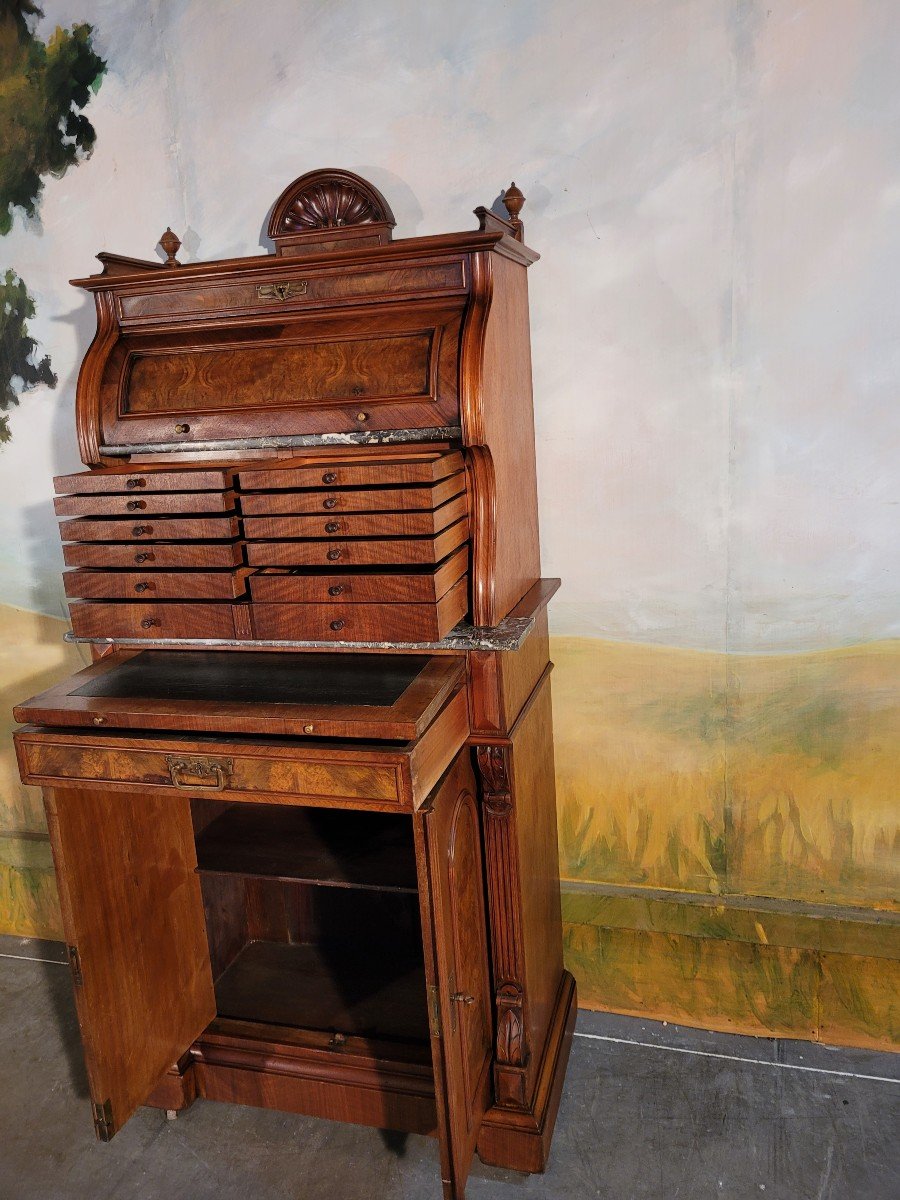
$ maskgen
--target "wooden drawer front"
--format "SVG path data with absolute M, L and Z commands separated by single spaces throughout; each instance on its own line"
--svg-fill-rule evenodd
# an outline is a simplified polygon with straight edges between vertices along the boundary
M 432 510 L 465 491 L 465 475 L 461 472 L 433 486 L 368 489 L 302 491 L 243 494 L 241 498 L 241 508 L 244 516 L 269 515 L 352 513 L 378 512 L 397 510 Z
M 223 747 L 227 753 L 209 752 L 203 746 L 151 751 L 92 744 L 89 735 L 83 742 L 74 735 L 69 741 L 32 741 L 21 735 L 17 739 L 23 770 L 28 778 L 155 786 L 188 791 L 197 796 L 209 794 L 226 801 L 236 792 L 280 797 L 283 803 L 302 804 L 305 799 L 361 800 L 392 805 L 402 804 L 397 766 L 366 762 L 321 761 L 324 755 L 305 754 L 302 742 L 291 748 L 290 756 L 244 753 L 239 745 Z
M 63 577 L 66 596 L 90 599 L 127 599 L 138 601 L 203 599 L 232 599 L 245 594 L 246 588 L 247 568 L 236 571 L 184 571 L 178 572 L 154 571 L 101 571 L 79 570 L 65 572 Z
M 148 570 L 192 568 L 196 569 L 221 568 L 238 565 L 243 561 L 242 543 L 222 541 L 215 543 L 164 543 L 128 544 L 74 543 L 63 545 L 64 562 L 71 567 L 115 568 Z
M 411 538 L 377 539 L 337 542 L 311 541 L 270 541 L 248 542 L 246 549 L 248 563 L 253 566 L 315 566 L 338 567 L 364 565 L 421 564 L 436 564 L 467 540 L 468 534 L 468 523 L 462 519 L 433 538 Z
M 325 304 L 345 304 L 381 294 L 387 297 L 427 295 L 450 295 L 464 292 L 466 287 L 464 260 L 456 260 L 374 269 L 343 269 L 328 272 L 304 270 L 299 264 L 286 275 L 268 272 L 252 281 L 214 286 L 187 287 L 120 295 L 118 301 L 123 327 L 150 318 L 172 319 L 182 315 L 211 312 L 221 315 L 245 312 L 249 310 L 291 312 Z
M 392 461 L 323 462 L 313 465 L 304 465 L 241 471 L 239 476 L 241 490 L 298 489 L 418 485 L 429 485 L 463 470 L 464 464 L 462 456 L 458 451 L 437 455 L 423 455 Z
M 112 468 L 54 477 L 54 489 L 59 494 L 125 493 L 131 495 L 143 495 L 147 493 L 193 491 L 221 491 L 230 487 L 234 476 L 234 471 L 209 469 L 195 470 L 160 470 L 133 468 L 129 471 Z
M 60 522 L 60 530 L 63 541 L 95 541 L 133 542 L 137 540 L 201 540 L 234 538 L 239 534 L 238 520 L 234 517 L 220 517 L 148 518 L 137 516 L 126 520 L 112 518 L 104 519 L 77 519 Z
M 338 574 L 321 571 L 310 572 L 301 568 L 289 569 L 267 568 L 251 575 L 248 582 L 253 600 L 258 602 L 319 604 L 394 603 L 434 603 L 467 572 L 468 547 L 462 547 L 432 571 L 408 573 L 384 571 Z
M 80 496 L 57 496 L 54 500 L 54 506 L 57 516 L 121 516 L 133 519 L 151 515 L 165 514 L 222 513 L 235 510 L 235 497 L 232 491 L 217 492 L 131 494 L 100 494 Z
M 438 603 L 424 604 L 308 604 L 254 603 L 251 607 L 251 619 L 255 636 L 261 640 L 288 640 L 378 642 L 403 642 L 436 641 L 445 636 L 462 619 L 468 607 L 467 580 L 463 577 Z
M 328 538 L 374 538 L 434 535 L 467 515 L 466 495 L 461 495 L 432 511 L 420 512 L 366 513 L 334 516 L 264 517 L 245 517 L 243 523 L 245 537 L 249 539 Z
M 226 603 L 175 603 L 141 604 L 77 601 L 69 605 L 73 631 L 77 636 L 116 638 L 233 638 L 234 624 L 231 605 Z

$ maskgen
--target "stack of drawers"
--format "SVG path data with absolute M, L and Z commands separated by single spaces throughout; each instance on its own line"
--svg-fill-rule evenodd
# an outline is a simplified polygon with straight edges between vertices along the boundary
M 398 642 L 436 641 L 446 635 L 468 612 L 468 523 L 464 463 L 459 451 L 345 461 L 274 460 L 249 470 L 197 469 L 102 470 L 57 478 L 57 506 L 68 571 L 64 578 L 76 635 L 117 638 L 232 638 L 268 640 Z

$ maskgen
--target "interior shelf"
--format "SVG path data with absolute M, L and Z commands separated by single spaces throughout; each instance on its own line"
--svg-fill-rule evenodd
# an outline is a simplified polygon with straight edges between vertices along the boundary
M 215 983 L 218 1017 L 245 1020 L 280 1026 L 334 1031 L 345 1035 L 392 1040 L 427 1040 L 429 1035 L 424 970 L 421 959 L 385 954 L 383 945 L 367 948 L 362 942 L 319 945 L 264 941 L 254 941 L 245 946 Z
M 280 806 L 238 804 L 228 808 L 201 832 L 197 839 L 198 869 L 205 873 L 232 874 L 328 886 L 414 894 L 417 889 L 416 866 L 411 823 L 405 816 Z

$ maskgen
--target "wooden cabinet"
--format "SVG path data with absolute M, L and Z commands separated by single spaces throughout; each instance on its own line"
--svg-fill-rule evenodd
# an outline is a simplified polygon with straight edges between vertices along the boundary
M 545 1169 L 576 1012 L 574 982 L 562 966 L 546 607 L 556 583 L 539 577 L 525 270 L 537 256 L 523 244 L 518 190 L 507 193 L 509 222 L 479 209 L 479 231 L 391 242 L 392 214 L 374 187 L 346 172 L 315 172 L 292 183 L 272 209 L 274 256 L 181 266 L 170 247 L 167 265 L 102 255 L 103 273 L 76 282 L 95 295 L 99 327 L 79 375 L 76 422 L 85 471 L 55 479 L 73 635 L 93 647 L 94 664 L 15 708 L 21 779 L 44 790 L 97 1135 L 108 1141 L 141 1104 L 178 1110 L 201 1098 L 271 1107 L 438 1137 L 444 1197 L 462 1200 L 473 1158 L 527 1172 Z

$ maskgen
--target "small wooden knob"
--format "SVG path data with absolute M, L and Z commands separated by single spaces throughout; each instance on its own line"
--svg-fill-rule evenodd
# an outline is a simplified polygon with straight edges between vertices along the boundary
M 175 426 L 175 432 L 181 434 L 189 432 L 190 428 L 190 425 L 186 423 L 180 423 Z
M 303 733 L 310 734 L 314 732 L 314 724 L 306 724 L 303 728 Z
M 97 725 L 101 725 L 105 723 L 106 719 L 104 716 L 94 716 L 93 719 L 93 724 Z
M 357 421 L 362 422 L 366 422 L 369 418 L 369 414 L 363 411 L 359 411 L 356 415 Z
M 330 625 L 331 630 L 335 631 L 339 631 L 344 628 L 345 622 L 343 619 L 338 619 L 331 622 Z
M 323 501 L 323 508 L 328 509 L 334 509 L 337 504 L 337 499 L 333 497 L 329 497 Z
M 328 521 L 325 525 L 325 532 L 331 534 L 338 532 L 340 529 L 340 521 Z
M 328 588 L 328 594 L 333 597 L 337 597 L 343 593 L 344 589 L 343 585 L 333 585 Z
M 146 479 L 138 477 L 134 478 L 129 478 L 126 482 L 126 487 L 129 489 L 134 489 L 146 486 Z
M 341 558 L 342 551 L 337 548 L 333 548 L 328 551 L 326 556 L 329 561 L 336 561 Z
M 338 479 L 337 473 L 329 471 L 323 474 L 321 481 L 327 485 L 334 484 Z
M 147 552 L 143 552 L 135 555 L 135 563 L 140 564 L 150 561 L 153 561 L 155 556 L 151 553 Z
M 141 626 L 144 628 L 150 628 L 161 625 L 161 621 L 156 618 L 145 618 L 141 620 Z
M 146 508 L 146 501 L 142 500 L 135 499 L 127 501 L 126 506 L 127 510 L 140 510 Z
M 142 593 L 150 589 L 151 585 L 147 582 L 139 582 L 134 585 L 135 592 Z
M 153 527 L 145 525 L 137 525 L 132 528 L 132 535 L 136 537 L 151 533 Z

